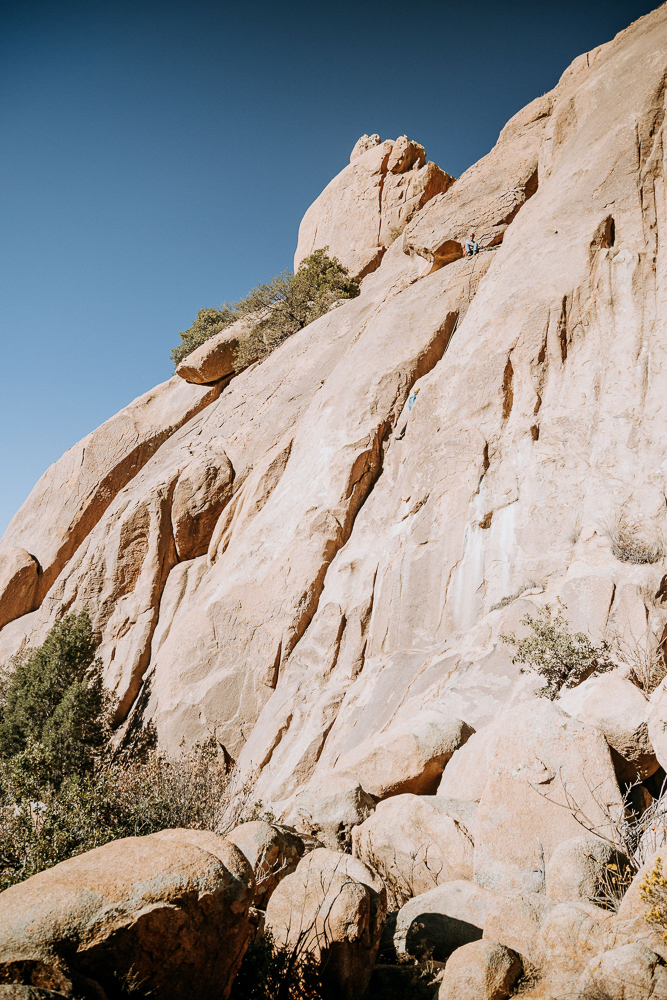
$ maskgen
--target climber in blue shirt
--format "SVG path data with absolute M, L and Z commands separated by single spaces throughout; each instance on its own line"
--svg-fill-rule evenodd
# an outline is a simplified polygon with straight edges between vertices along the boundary
M 410 412 L 412 409 L 416 400 L 417 396 L 420 391 L 420 387 L 414 387 L 410 394 L 408 401 L 408 411 Z M 396 436 L 396 440 L 402 440 L 405 434 L 407 427 L 407 419 L 405 424 Z

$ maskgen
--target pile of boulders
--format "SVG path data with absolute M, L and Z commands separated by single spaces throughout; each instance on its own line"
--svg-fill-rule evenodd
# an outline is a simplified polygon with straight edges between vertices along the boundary
M 588 681 L 556 703 L 538 698 L 508 709 L 478 733 L 462 722 L 432 713 L 402 730 L 395 745 L 385 737 L 379 754 L 365 744 L 299 790 L 284 811 L 283 823 L 247 822 L 223 836 L 204 831 L 170 830 L 144 837 L 119 840 L 62 863 L 0 894 L 0 998 L 61 996 L 109 1000 L 132 993 L 160 998 L 228 998 L 248 945 L 263 938 L 296 956 L 314 956 L 326 996 L 342 1000 L 374 1000 L 402 988 L 407 968 L 430 968 L 432 995 L 444 1000 L 502 1000 L 513 995 L 544 1000 L 635 1000 L 667 998 L 667 946 L 660 929 L 648 923 L 639 885 L 664 846 L 658 821 L 631 858 L 620 849 L 619 833 L 627 805 L 620 788 L 635 779 L 646 808 L 661 783 L 667 694 L 663 683 L 650 700 L 616 674 Z M 609 889 L 640 866 L 624 896 Z

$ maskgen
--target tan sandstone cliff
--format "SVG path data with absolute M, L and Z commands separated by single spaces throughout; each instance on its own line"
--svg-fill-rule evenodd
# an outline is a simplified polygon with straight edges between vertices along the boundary
M 661 632 L 666 616 L 655 596 L 665 572 L 667 521 L 667 212 L 663 137 L 667 64 L 667 6 L 661 7 L 597 49 L 576 59 L 552 91 L 532 102 L 506 125 L 492 151 L 455 181 L 425 160 L 423 148 L 403 138 L 393 143 L 368 139 L 303 218 L 296 260 L 324 244 L 364 277 L 361 293 L 293 336 L 261 364 L 209 386 L 174 378 L 137 400 L 68 452 L 46 472 L 10 525 L 0 545 L 0 658 L 42 638 L 62 610 L 87 607 L 104 638 L 100 650 L 107 682 L 119 698 L 118 720 L 153 719 L 164 747 L 174 750 L 214 729 L 247 774 L 258 775 L 257 796 L 287 810 L 298 788 L 332 771 L 358 774 L 374 747 L 441 715 L 480 730 L 509 707 L 534 700 L 535 678 L 521 677 L 499 635 L 548 599 L 561 596 L 572 624 L 598 638 L 611 623 L 627 633 Z M 460 245 L 472 226 L 494 249 L 467 260 Z M 409 415 L 406 398 L 416 385 L 420 396 Z M 633 563 L 638 551 L 654 561 Z

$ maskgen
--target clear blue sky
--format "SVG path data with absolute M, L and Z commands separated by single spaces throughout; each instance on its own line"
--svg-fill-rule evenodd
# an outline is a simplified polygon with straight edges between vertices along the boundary
M 0 533 L 42 472 L 65 450 L 132 399 L 172 374 L 169 352 L 200 308 L 236 298 L 292 263 L 299 220 L 322 188 L 346 163 L 355 140 L 366 131 L 389 139 L 404 133 L 424 144 L 429 157 L 456 176 L 490 149 L 505 121 L 524 105 L 553 86 L 572 58 L 606 40 L 657 4 L 636 2 L 452 2 L 448 0 L 231 3 L 203 0 L 4 0 L 0 14 L 0 333 Z

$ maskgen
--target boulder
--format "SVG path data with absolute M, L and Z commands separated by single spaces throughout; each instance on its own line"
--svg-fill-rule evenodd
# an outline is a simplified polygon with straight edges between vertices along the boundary
M 305 850 L 303 841 L 296 835 L 283 827 L 261 821 L 251 821 L 240 825 L 226 835 L 226 839 L 240 849 L 253 868 L 256 886 L 254 905 L 264 910 L 272 893 L 282 879 L 294 872 Z
M 578 984 L 578 998 L 603 997 L 608 1000 L 667 1000 L 667 967 L 661 957 L 641 943 L 631 943 L 602 954 L 591 960 Z
M 224 451 L 214 455 L 201 455 L 192 460 L 179 474 L 173 490 L 171 515 L 174 540 L 178 560 L 185 561 L 206 554 L 211 537 L 220 513 L 231 498 L 234 470 Z
M 537 965 L 542 955 L 539 939 L 539 933 L 545 920 L 556 904 L 542 893 L 511 893 L 500 897 L 488 914 L 484 928 L 483 937 L 488 940 L 500 942 L 519 954 L 530 964 Z
M 505 1000 L 510 994 L 523 969 L 521 961 L 515 953 L 501 944 L 486 940 L 472 942 L 457 949 L 448 960 L 438 994 L 438 1000 Z
M 303 259 L 315 250 L 328 246 L 330 255 L 336 256 L 352 275 L 361 278 L 378 267 L 385 250 L 402 231 L 407 223 L 425 204 L 452 184 L 454 179 L 432 163 L 426 164 L 424 148 L 403 136 L 394 141 L 382 141 L 375 135 L 361 137 L 353 148 L 349 164 L 328 185 L 307 211 L 299 228 L 298 244 L 294 260 L 295 272 Z
M 490 766 L 496 743 L 502 731 L 502 720 L 497 720 L 472 734 L 462 747 L 455 751 L 443 774 L 436 793 L 443 797 L 480 802 L 490 771 Z
M 117 840 L 59 864 L 0 894 L 0 979 L 71 992 L 72 981 L 84 976 L 113 991 L 120 982 L 138 982 L 156 998 L 179 998 L 194 992 L 201 998 L 227 997 L 247 944 L 249 932 L 248 911 L 255 888 L 251 867 L 237 847 L 211 832 L 187 830 L 170 830 L 144 837 Z
M 618 781 L 629 784 L 647 779 L 658 769 L 659 764 L 649 738 L 648 729 L 649 703 L 640 689 L 617 672 L 589 678 L 576 687 L 561 693 L 558 704 L 563 711 L 587 725 L 600 730 L 614 753 Z
M 662 767 L 667 770 L 667 678 L 665 678 L 651 695 L 649 700 L 648 723 L 648 737 L 656 755 L 657 760 Z
M 475 731 L 466 722 L 433 710 L 420 713 L 409 721 L 403 721 L 390 727 L 386 732 L 365 741 L 338 759 L 334 771 L 351 773 L 357 777 L 364 790 L 379 799 L 404 793 L 423 795 L 435 795 L 445 765 Z
M 358 859 L 326 849 L 316 849 L 302 860 L 294 873 L 283 879 L 268 901 L 265 926 L 279 947 L 299 947 L 299 952 L 309 951 L 318 959 L 328 996 L 354 1000 L 363 993 L 369 981 L 387 913 L 386 893 L 380 878 Z
M 498 895 L 471 882 L 463 881 L 451 881 L 412 898 L 401 907 L 397 914 L 394 935 L 394 947 L 399 959 L 432 957 L 436 961 L 445 961 L 454 950 L 469 942 L 481 939 L 488 916 L 500 901 Z
M 576 996 L 575 983 L 590 960 L 607 948 L 607 928 L 613 913 L 594 906 L 578 903 L 559 903 L 547 912 L 543 919 L 535 942 L 530 945 L 530 952 L 544 977 L 560 985 L 564 995 L 568 995 L 565 983 Z
M 503 716 L 503 731 L 497 742 L 491 764 L 491 773 L 480 802 L 475 840 L 475 879 L 485 887 L 499 891 L 545 892 L 545 868 L 559 843 L 582 834 L 582 823 L 602 835 L 612 835 L 609 817 L 623 818 L 624 809 L 607 743 L 600 732 L 573 719 L 550 701 L 539 699 L 509 711 Z
M 210 338 L 190 353 L 176 368 L 176 374 L 189 383 L 204 385 L 213 383 L 233 373 L 235 369 L 235 356 L 239 343 L 247 338 L 252 331 L 254 317 L 246 315 Z
M 351 842 L 351 832 L 353 827 L 364 822 L 372 813 L 375 808 L 375 800 L 362 788 L 356 777 L 346 774 L 332 774 L 312 781 L 297 792 L 283 820 L 287 825 L 292 826 L 298 831 L 315 837 L 332 850 L 348 847 Z
M 550 898 L 560 901 L 594 903 L 604 892 L 605 882 L 616 873 L 629 866 L 629 859 L 607 842 L 589 835 L 582 835 L 559 843 L 546 865 L 546 893 Z M 605 870 L 609 865 L 614 866 L 605 879 Z
M 22 548 L 13 545 L 0 553 L 0 629 L 10 622 L 34 609 L 39 575 L 39 566 L 36 559 Z
M 353 853 L 382 874 L 392 895 L 401 902 L 413 895 L 419 895 L 445 882 L 472 878 L 476 812 L 475 804 L 441 797 L 406 794 L 396 796 L 379 803 L 374 813 L 362 824 L 353 830 Z

